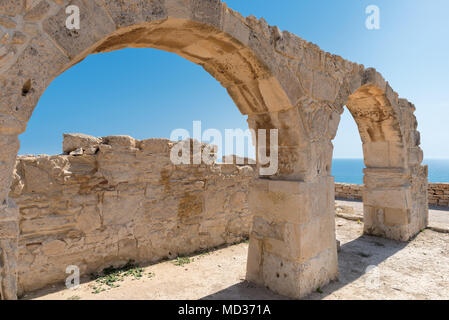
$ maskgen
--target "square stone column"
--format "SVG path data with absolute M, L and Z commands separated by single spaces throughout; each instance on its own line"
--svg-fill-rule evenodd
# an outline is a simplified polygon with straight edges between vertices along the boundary
M 250 234 L 250 238 L 247 267 L 247 280 L 266 287 L 273 291 L 286 296 L 299 299 L 338 278 L 338 264 L 335 231 L 334 202 L 334 182 L 332 177 L 321 177 L 315 182 L 281 181 L 258 179 L 250 189 L 249 206 L 254 218 L 253 226 Z
M 17 271 L 18 249 L 19 226 L 18 225 L 19 210 L 12 200 L 7 200 L 7 205 L 0 207 L 0 299 L 6 300 L 13 300 L 17 299 Z
M 364 170 L 364 189 L 363 193 L 364 211 L 364 233 L 371 235 L 380 236 L 399 241 L 408 241 L 422 230 L 428 226 L 427 181 L 427 171 L 416 174 L 412 174 L 409 170 L 398 168 L 369 168 Z

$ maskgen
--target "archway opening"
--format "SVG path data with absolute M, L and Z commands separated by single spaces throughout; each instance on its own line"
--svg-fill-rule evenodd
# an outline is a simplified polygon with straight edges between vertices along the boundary
M 363 172 L 366 167 L 364 161 L 362 143 L 356 122 L 347 107 L 345 107 L 340 119 L 339 129 L 333 143 L 334 148 L 332 164 L 332 175 L 335 180 L 335 209 L 337 217 L 343 217 L 355 219 L 363 223 Z M 337 225 L 337 231 L 339 226 Z
M 22 148 L 18 157 L 10 195 L 19 207 L 19 294 L 52 284 L 65 282 L 67 266 L 77 266 L 82 276 L 111 266 L 120 267 L 132 260 L 138 263 L 151 263 L 167 258 L 172 259 L 248 240 L 252 219 L 248 207 L 248 191 L 250 182 L 257 177 L 255 165 L 239 164 L 200 164 L 174 165 L 169 157 L 172 144 L 169 139 L 173 130 L 183 128 L 193 135 L 193 121 L 201 121 L 203 131 L 213 128 L 223 133 L 227 128 L 246 130 L 248 125 L 224 89 L 199 67 L 178 56 L 153 49 L 127 49 L 91 56 L 65 72 L 55 80 L 41 98 L 26 133 L 21 136 Z M 246 256 L 238 259 L 244 278 Z M 251 152 L 252 142 L 247 140 L 245 151 Z M 63 133 L 86 133 L 87 135 L 67 135 L 61 140 Z M 243 157 L 248 154 L 236 154 Z

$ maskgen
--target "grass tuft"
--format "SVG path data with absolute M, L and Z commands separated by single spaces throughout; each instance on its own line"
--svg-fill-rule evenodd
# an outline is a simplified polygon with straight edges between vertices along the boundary
M 107 268 L 103 269 L 102 273 L 96 274 L 91 274 L 91 279 L 96 281 L 97 285 L 93 286 L 93 292 L 91 293 L 97 294 L 110 289 L 120 287 L 120 282 L 124 281 L 125 277 L 133 277 L 133 281 L 142 278 L 143 274 L 143 268 L 139 267 L 135 265 L 133 260 L 129 260 L 124 266 L 117 268 L 111 266 Z

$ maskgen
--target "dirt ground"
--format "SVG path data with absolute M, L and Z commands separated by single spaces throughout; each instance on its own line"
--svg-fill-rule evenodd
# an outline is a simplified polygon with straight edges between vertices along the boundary
M 380 238 L 362 235 L 363 222 L 336 218 L 337 239 L 341 241 L 341 250 L 339 254 L 339 280 L 317 290 L 304 299 L 330 299 L 335 300 L 358 299 L 449 299 L 449 234 L 437 232 L 428 229 L 422 232 L 410 243 L 402 243 Z M 286 299 L 267 290 L 244 281 L 248 245 L 243 243 L 193 257 L 189 260 L 169 261 L 145 267 L 137 272 L 142 276 L 137 277 L 131 273 L 118 282 L 119 287 L 110 288 L 106 285 L 101 285 L 96 281 L 85 278 L 79 289 L 66 289 L 62 284 L 27 294 L 23 299 L 51 299 L 76 300 L 96 299 L 100 300 L 119 299 L 141 300 L 146 299 L 232 299 L 236 300 L 243 299 Z M 105 292 L 100 288 L 108 288 Z

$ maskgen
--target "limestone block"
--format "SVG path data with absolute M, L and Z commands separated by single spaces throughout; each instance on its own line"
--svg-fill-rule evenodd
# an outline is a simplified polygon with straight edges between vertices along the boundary
M 283 31 L 276 39 L 275 47 L 278 52 L 282 52 L 285 56 L 296 57 L 299 61 L 303 57 L 305 48 L 304 47 L 306 41 L 295 35 L 287 31 Z
M 364 177 L 364 181 L 366 188 L 371 189 L 395 189 L 409 186 L 410 178 L 410 172 L 407 170 L 399 168 L 365 168 L 363 171 L 365 175 Z
M 24 121 L 28 121 L 41 95 L 57 74 L 59 74 L 69 61 L 53 43 L 46 37 L 41 35 L 33 38 L 17 58 L 15 63 L 4 75 L 6 79 L 2 80 L 3 89 L 0 93 L 0 111 L 10 115 L 19 120 Z M 17 127 L 21 130 L 24 130 L 23 126 Z
M 366 68 L 364 72 L 362 80 L 362 86 L 364 85 L 371 84 L 375 86 L 385 92 L 387 84 L 387 83 L 383 77 L 373 68 Z
M 228 8 L 224 9 L 223 26 L 223 31 L 227 33 L 235 39 L 242 43 L 243 45 L 247 45 L 249 41 L 250 29 L 246 24 L 244 18 L 238 13 Z
M 395 226 L 408 225 L 410 222 L 410 210 L 398 209 L 389 208 L 385 208 L 384 211 L 384 221 L 385 225 L 390 226 Z
M 379 207 L 375 207 L 364 205 L 364 233 L 371 235 L 380 236 L 399 241 L 408 241 L 425 227 L 427 223 L 426 219 L 427 211 L 425 210 L 416 213 L 417 219 L 412 218 L 414 214 L 411 214 L 410 210 L 404 210 L 392 208 Z
M 103 202 L 103 221 L 104 225 L 119 225 L 124 224 L 131 219 L 136 215 L 139 208 L 140 196 L 127 196 L 122 198 L 108 197 L 104 197 Z
M 73 217 L 57 216 L 53 215 L 49 215 L 45 217 L 21 221 L 20 227 L 21 233 L 27 236 L 45 235 L 54 231 L 58 231 L 62 232 L 69 231 L 75 226 L 75 222 Z
M 74 58 L 111 33 L 116 29 L 115 23 L 101 4 L 100 0 L 85 1 L 79 0 L 74 0 L 70 3 L 79 7 L 80 11 L 80 29 L 69 30 L 66 26 L 65 22 L 67 18 L 65 8 L 61 8 L 59 12 L 55 15 L 50 17 L 43 22 L 43 29 L 71 58 Z
M 50 10 L 50 6 L 48 2 L 44 0 L 42 0 L 35 6 L 24 15 L 23 19 L 27 22 L 35 22 L 39 21 L 44 18 L 49 11 Z
M 322 70 L 323 65 L 322 56 L 322 52 L 320 51 L 318 46 L 308 43 L 305 45 L 305 49 L 303 58 L 303 63 L 309 67 L 311 69 L 315 71 L 319 71 Z
M 330 173 L 333 147 L 331 141 L 335 136 L 343 106 L 347 105 L 356 120 L 364 147 L 366 165 L 364 189 L 366 232 L 406 241 L 427 223 L 427 168 L 419 166 L 423 158 L 413 104 L 399 97 L 375 69 L 364 67 L 323 51 L 319 47 L 252 16 L 245 19 L 219 0 L 54 0 L 12 1 L 0 0 L 0 26 L 9 30 L 0 31 L 0 143 L 0 205 L 7 204 L 7 194 L 14 176 L 11 194 L 19 203 L 21 239 L 24 243 L 20 290 L 35 288 L 64 279 L 63 265 L 75 261 L 79 262 L 83 273 L 111 262 L 120 262 L 132 257 L 152 260 L 231 242 L 249 232 L 249 218 L 255 215 L 248 264 L 248 279 L 293 297 L 300 297 L 335 278 L 338 273 L 333 218 L 334 185 Z M 23 132 L 38 100 L 55 77 L 90 54 L 120 49 L 127 47 L 151 47 L 175 53 L 201 66 L 226 88 L 242 113 L 249 115 L 248 122 L 252 129 L 279 129 L 279 148 L 261 147 L 258 151 L 259 161 L 264 154 L 278 152 L 277 172 L 265 181 L 256 181 L 248 195 L 246 190 L 253 180 L 256 171 L 264 166 L 209 165 L 173 166 L 168 156 L 174 144 L 164 139 L 139 141 L 127 136 L 98 138 L 72 135 L 64 139 L 64 156 L 18 158 L 16 170 L 12 176 L 19 144 L 16 136 Z M 15 258 L 10 256 L 6 265 L 4 253 L 16 255 L 17 216 L 2 208 L 0 212 L 2 260 L 1 295 L 12 299 L 17 293 Z M 65 4 L 78 5 L 81 15 L 81 30 L 66 29 Z M 444 205 L 448 203 L 445 190 L 436 187 L 428 200 Z M 342 188 L 338 192 L 349 195 L 351 188 Z
M 51 255 L 57 255 L 63 253 L 66 246 L 66 243 L 62 241 L 58 240 L 52 240 L 45 243 L 43 243 L 42 248 L 43 254 L 50 256 Z
M 2 26 L 9 29 L 12 29 L 16 27 L 16 23 L 11 18 L 0 16 L 0 26 Z
M 411 203 L 411 197 L 408 188 L 404 188 L 400 189 L 370 190 L 365 190 L 363 199 L 365 204 L 371 206 L 393 208 L 408 208 L 409 203 Z
M 149 139 L 145 140 L 142 140 L 139 145 L 139 148 L 143 151 L 148 151 L 152 153 L 156 153 L 167 154 L 170 150 L 170 141 L 167 139 Z
M 138 255 L 137 250 L 137 242 L 135 238 L 126 238 L 128 239 L 123 239 L 119 241 L 118 246 L 119 253 L 119 258 L 127 260 L 134 260 L 136 259 Z
M 15 16 L 23 11 L 24 7 L 24 0 L 11 1 L 9 0 L 0 0 L 0 14 L 2 14 L 10 16 Z
M 246 275 L 246 279 L 251 282 L 261 285 L 264 285 L 264 281 L 262 273 L 263 268 L 262 266 L 264 254 L 263 249 L 263 243 L 262 239 L 258 238 L 255 234 L 251 233 L 250 236 L 248 252 L 247 266 Z
M 119 0 L 104 0 L 105 7 L 112 17 L 118 29 L 119 28 L 134 25 L 155 20 L 161 20 L 166 18 L 166 11 L 163 0 L 152 0 L 151 1 L 145 0 L 125 0 L 127 1 Z
M 165 4 L 167 15 L 168 17 L 173 18 L 182 19 L 186 19 L 190 18 L 191 14 L 190 0 L 165 0 Z
M 0 206 L 0 222 L 7 221 L 15 221 L 18 219 L 19 215 L 19 209 L 18 207 L 12 199 L 8 198 L 6 201 L 7 205 L 4 205 Z
M 99 212 L 97 212 L 97 208 L 95 207 L 87 207 L 89 208 L 84 207 L 78 217 L 77 220 L 78 226 L 77 224 L 78 229 L 79 229 L 86 233 L 89 233 L 101 227 L 101 217 Z
M 17 237 L 9 239 L 2 239 L 0 236 L 0 300 L 5 299 L 9 300 L 13 300 L 17 299 L 17 269 L 18 247 Z
M 247 198 L 247 194 L 245 192 L 241 191 L 237 191 L 236 193 L 231 194 L 229 205 L 237 211 L 242 210 L 247 207 L 247 203 L 246 202 Z
M 223 26 L 223 4 L 221 0 L 189 0 L 191 9 L 191 15 L 192 13 L 191 20 L 207 24 L 216 28 L 220 30 Z
M 16 156 L 19 148 L 19 142 L 16 135 L 10 136 L 0 135 L 0 148 L 2 151 L 0 154 L 0 205 L 6 205 L 6 200 L 10 185 L 11 185 Z
M 113 147 L 136 148 L 136 140 L 133 138 L 129 136 L 122 135 L 118 135 L 116 136 L 111 136 L 103 137 L 102 139 L 103 143 L 105 143 Z
M 249 206 L 254 215 L 253 225 L 250 240 L 249 256 L 260 257 L 257 263 L 248 261 L 247 278 L 258 283 L 262 283 L 278 293 L 299 298 L 309 293 L 316 288 L 311 288 L 310 279 L 303 278 L 301 269 L 311 264 L 315 273 L 319 269 L 316 284 L 327 283 L 337 277 L 338 273 L 336 254 L 335 225 L 333 208 L 334 194 L 333 178 L 324 177 L 313 183 L 290 181 L 257 180 L 250 189 Z M 318 268 L 314 261 L 318 261 Z
M 423 160 L 423 150 L 422 152 L 421 148 L 418 147 L 416 148 L 410 148 L 408 154 L 408 161 L 410 165 L 414 165 L 421 164 Z
M 299 298 L 301 297 L 300 282 L 300 265 L 292 261 L 283 259 L 276 255 L 268 252 L 264 252 L 262 265 L 263 275 L 262 274 L 263 283 L 272 291 L 291 297 Z
M 296 102 L 296 98 L 290 99 L 288 95 L 289 90 L 285 91 L 280 82 L 274 77 L 271 77 L 267 79 L 262 79 L 258 81 L 258 85 L 264 101 L 268 109 L 272 112 L 287 110 L 291 109 L 295 102 Z M 294 83 L 294 80 L 289 83 Z M 295 90 L 294 88 L 291 90 Z
M 63 134 L 63 152 L 66 153 L 71 153 L 71 152 L 81 148 L 84 150 L 88 150 L 90 147 L 97 146 L 101 143 L 101 139 L 91 136 L 79 133 L 71 133 L 69 134 Z
M 316 98 L 321 100 L 325 100 L 331 102 L 335 101 L 337 93 L 338 84 L 335 79 L 331 77 L 320 72 L 314 72 L 313 77 L 313 86 L 312 95 Z
M 270 222 L 276 221 L 282 213 L 282 218 L 288 221 L 299 224 L 306 223 L 310 218 L 311 211 L 308 207 L 309 201 L 308 194 L 300 194 L 289 192 L 276 192 L 270 191 L 260 192 L 251 189 L 249 195 L 249 206 L 254 214 L 263 218 Z
M 288 98 L 289 102 L 289 107 L 296 106 L 304 96 L 304 91 L 298 78 L 288 65 L 289 64 L 285 64 L 278 67 L 280 71 L 274 74 L 279 82 L 280 86 L 283 90 Z
M 17 221 L 1 221 L 0 224 L 0 239 L 15 239 L 17 238 L 19 233 L 19 229 Z
M 245 115 L 255 113 L 258 109 L 261 113 L 268 110 L 262 106 L 264 105 L 259 100 L 260 97 L 255 97 L 249 89 L 247 85 L 227 85 L 227 91 L 235 103 L 241 113 Z
M 293 225 L 290 226 L 289 238 L 288 244 L 289 242 L 294 249 L 297 244 L 297 251 L 295 256 L 298 257 L 299 261 L 304 263 L 315 257 L 325 250 L 334 248 L 335 244 L 335 224 L 334 215 L 329 214 L 327 217 L 321 217 L 310 222 L 306 225 L 301 225 L 300 229 Z
M 305 296 L 319 287 L 323 287 L 331 281 L 336 280 L 338 276 L 337 256 L 335 248 L 331 248 L 322 252 L 318 256 L 303 264 L 299 264 L 292 261 L 283 259 L 275 254 L 269 253 L 264 253 L 264 258 L 262 263 L 263 277 L 263 282 L 271 290 L 283 295 L 299 299 Z
M 363 143 L 363 150 L 365 157 L 366 165 L 369 167 L 389 167 L 389 143 L 385 141 L 378 142 Z

